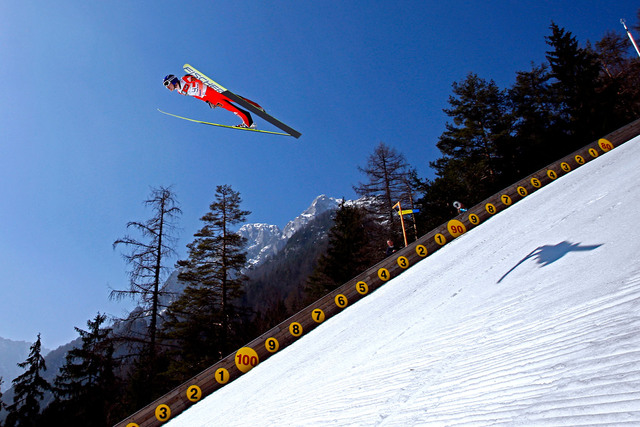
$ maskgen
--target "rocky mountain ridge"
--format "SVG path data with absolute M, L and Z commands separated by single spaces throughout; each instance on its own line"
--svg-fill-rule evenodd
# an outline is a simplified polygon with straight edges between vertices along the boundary
M 337 209 L 340 203 L 339 199 L 334 198 L 323 195 L 319 195 L 308 208 L 293 220 L 291 221 L 281 230 L 279 226 L 260 223 L 248 224 L 241 227 L 238 232 L 247 239 L 247 255 L 248 267 L 252 268 L 264 263 L 267 259 L 271 258 L 281 251 L 286 245 L 288 240 L 297 232 L 301 230 L 317 217 L 328 211 L 333 211 Z

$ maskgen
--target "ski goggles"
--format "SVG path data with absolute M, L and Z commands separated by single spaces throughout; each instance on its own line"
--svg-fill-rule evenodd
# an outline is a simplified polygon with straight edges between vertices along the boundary
M 171 84 L 176 84 L 178 80 L 175 75 L 167 75 L 164 79 L 164 86 L 166 87 L 170 85 Z

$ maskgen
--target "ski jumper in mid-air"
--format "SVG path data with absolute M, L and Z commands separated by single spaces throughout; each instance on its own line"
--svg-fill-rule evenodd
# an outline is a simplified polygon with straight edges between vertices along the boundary
M 233 113 L 242 119 L 242 123 L 236 126 L 241 127 L 255 129 L 255 125 L 250 113 L 234 105 L 230 99 L 205 84 L 200 80 L 188 74 L 180 79 L 171 74 L 164 77 L 164 86 L 171 91 L 177 90 L 179 94 L 192 96 L 205 102 L 212 108 L 221 107 Z M 241 98 L 263 111 L 263 109 L 258 104 L 243 97 Z

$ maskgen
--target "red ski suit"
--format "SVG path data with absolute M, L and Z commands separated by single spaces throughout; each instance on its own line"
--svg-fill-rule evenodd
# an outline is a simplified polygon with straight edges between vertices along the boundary
M 241 109 L 232 104 L 232 101 L 212 88 L 208 86 L 198 79 L 190 75 L 186 75 L 180 79 L 180 87 L 176 88 L 180 94 L 192 96 L 201 100 L 207 102 L 216 107 L 218 106 L 232 112 L 242 119 L 245 126 L 249 127 L 253 124 L 253 120 L 249 112 Z M 246 100 L 256 105 L 253 101 Z

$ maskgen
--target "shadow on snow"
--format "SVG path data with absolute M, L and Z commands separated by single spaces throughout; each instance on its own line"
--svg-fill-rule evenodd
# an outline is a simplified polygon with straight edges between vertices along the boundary
M 529 259 L 535 259 L 535 261 L 543 267 L 548 265 L 558 260 L 570 252 L 591 251 L 603 245 L 600 244 L 596 245 L 590 245 L 582 246 L 578 243 L 572 243 L 564 241 L 555 245 L 546 245 L 538 247 L 531 252 L 500 278 L 497 283 L 499 283 L 519 266 Z

